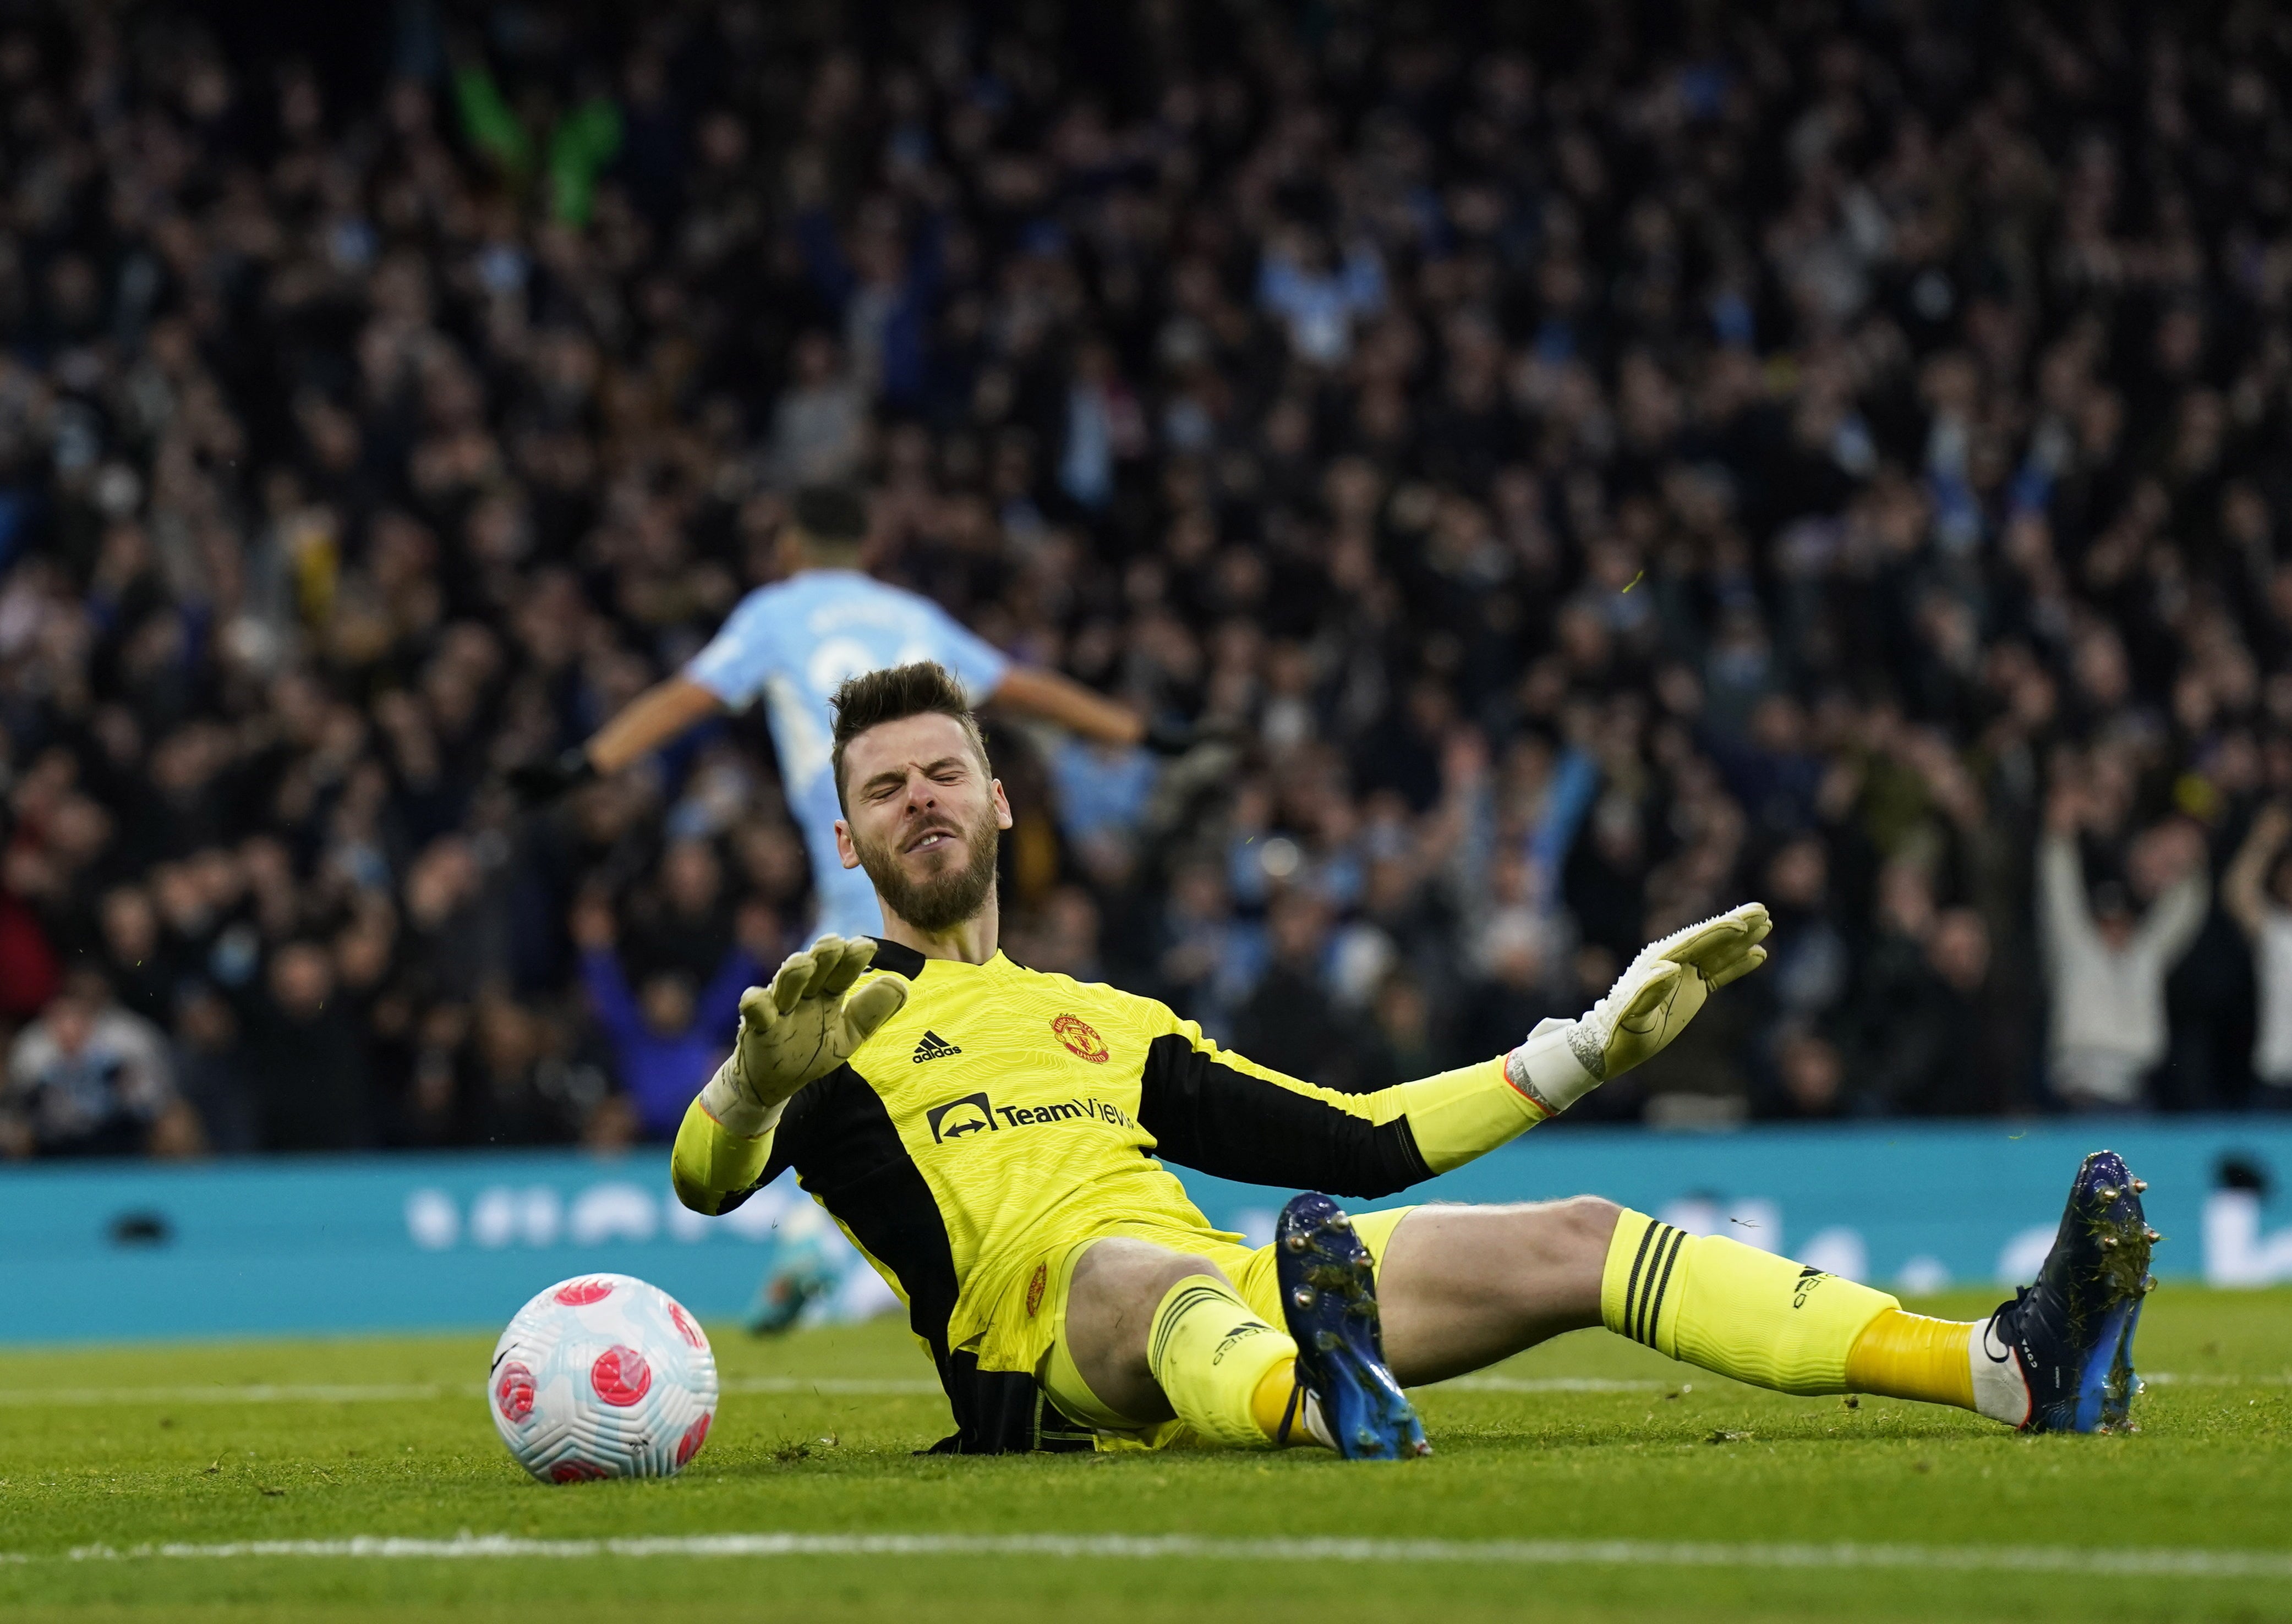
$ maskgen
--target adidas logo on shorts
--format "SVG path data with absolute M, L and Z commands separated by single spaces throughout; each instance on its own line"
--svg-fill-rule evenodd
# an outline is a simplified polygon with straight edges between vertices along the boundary
M 961 1049 L 940 1037 L 936 1033 L 927 1030 L 912 1053 L 911 1063 L 920 1064 L 925 1061 L 961 1054 Z

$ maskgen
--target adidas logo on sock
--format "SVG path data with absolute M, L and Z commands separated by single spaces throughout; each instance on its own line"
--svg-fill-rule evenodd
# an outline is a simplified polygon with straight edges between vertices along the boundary
M 927 1030 L 911 1055 L 911 1063 L 919 1064 L 928 1060 L 960 1054 L 962 1049 L 940 1037 L 936 1033 Z

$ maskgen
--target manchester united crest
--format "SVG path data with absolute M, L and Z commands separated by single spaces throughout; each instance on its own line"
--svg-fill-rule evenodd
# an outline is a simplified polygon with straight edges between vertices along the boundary
M 1106 1064 L 1111 1052 L 1099 1033 L 1081 1018 L 1069 1014 L 1061 1014 L 1051 1022 L 1052 1031 L 1070 1052 L 1094 1064 Z

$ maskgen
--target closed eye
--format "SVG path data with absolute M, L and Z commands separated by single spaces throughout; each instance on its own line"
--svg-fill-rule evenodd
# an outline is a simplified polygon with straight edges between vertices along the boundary
M 924 776 L 936 784 L 948 786 L 967 780 L 971 764 L 961 756 L 950 756 L 923 766 L 920 769 Z M 908 784 L 906 774 L 886 772 L 867 782 L 861 792 L 863 800 L 872 803 L 884 801 L 900 794 Z

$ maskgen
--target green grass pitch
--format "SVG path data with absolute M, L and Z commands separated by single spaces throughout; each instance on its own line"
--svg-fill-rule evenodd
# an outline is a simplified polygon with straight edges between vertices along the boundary
M 2221 1295 L 2170 1284 L 2150 1302 L 2139 1362 L 2153 1378 L 2133 1436 L 2022 1438 L 1966 1416 L 1887 1400 L 1792 1399 L 1753 1391 L 1594 1331 L 1562 1339 L 1481 1377 L 1420 1393 L 1437 1455 L 1402 1466 L 1351 1466 L 1318 1452 L 953 1459 L 911 1456 L 946 1426 L 926 1366 L 895 1322 L 760 1342 L 716 1328 L 726 1393 L 707 1449 L 679 1480 L 545 1487 L 529 1482 L 501 1451 L 480 1394 L 491 1339 L 480 1336 L 50 1351 L 0 1355 L 0 1619 L 280 1618 L 591 1620 L 636 1617 L 1165 1620 L 1855 1618 L 2292 1619 L 2292 1291 Z M 243 1542 L 467 1536 L 539 1543 L 496 1556 L 230 1553 Z M 609 1543 L 658 1535 L 835 1535 L 840 1549 L 707 1556 Z M 1993 1299 L 1959 1296 L 1917 1306 L 1967 1316 Z M 866 1549 L 860 1536 L 907 1536 L 908 1549 Z M 1119 1535 L 1179 1541 L 1118 1547 Z

